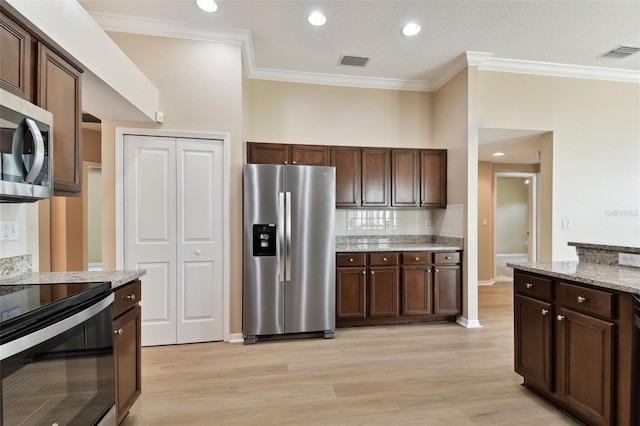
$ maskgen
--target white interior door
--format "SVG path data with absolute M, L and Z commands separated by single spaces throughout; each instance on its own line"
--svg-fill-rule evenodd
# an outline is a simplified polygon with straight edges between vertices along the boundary
M 126 135 L 124 139 L 124 208 L 125 212 L 124 231 L 125 269 L 146 269 L 147 273 L 142 280 L 142 342 L 144 346 L 176 343 L 176 204 L 175 139 L 169 138 Z
M 143 289 L 142 308 L 142 344 L 146 346 L 219 340 L 223 339 L 222 302 L 223 273 L 222 258 L 223 164 L 223 142 L 215 140 L 180 139 L 155 136 L 128 136 L 124 137 L 124 231 L 125 269 L 147 269 L 147 274 L 142 280 Z
M 177 307 L 177 343 L 184 343 L 219 340 L 223 337 L 222 304 L 222 255 L 223 151 L 222 141 L 205 141 L 177 139 L 177 266 L 178 270 Z

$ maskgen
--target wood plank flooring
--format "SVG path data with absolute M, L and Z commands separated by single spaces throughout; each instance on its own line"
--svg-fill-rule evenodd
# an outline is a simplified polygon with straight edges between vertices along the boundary
M 513 372 L 513 335 L 512 282 L 479 287 L 481 329 L 466 329 L 456 324 L 448 323 L 338 329 L 334 340 L 308 339 L 260 343 L 253 345 L 214 343 L 143 348 L 143 393 L 122 425 L 407 425 L 574 425 L 578 423 L 521 386 L 522 379 Z

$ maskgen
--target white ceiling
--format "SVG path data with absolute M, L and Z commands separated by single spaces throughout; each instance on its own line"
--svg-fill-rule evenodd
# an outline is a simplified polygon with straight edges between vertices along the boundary
M 640 82 L 640 52 L 624 59 L 607 59 L 599 56 L 620 45 L 640 47 L 640 1 L 608 0 L 503 1 L 489 0 L 419 0 L 218 0 L 218 12 L 210 14 L 199 10 L 193 0 L 162 1 L 150 0 L 78 0 L 105 30 L 194 38 L 242 44 L 247 73 L 250 78 L 362 87 L 431 91 L 435 90 L 471 61 L 485 69 Z M 363 56 L 371 58 L 365 69 L 338 65 L 341 55 Z M 311 26 L 305 18 L 314 10 L 323 11 L 328 22 L 322 27 Z M 401 34 L 401 26 L 410 21 L 420 24 L 423 30 L 412 39 Z M 507 133 L 481 135 L 481 145 L 486 145 L 488 136 L 504 144 Z M 528 136 L 526 130 L 515 139 Z

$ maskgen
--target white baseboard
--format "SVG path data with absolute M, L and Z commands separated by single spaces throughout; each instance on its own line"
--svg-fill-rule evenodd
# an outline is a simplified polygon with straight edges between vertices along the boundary
M 489 279 L 491 280 L 486 280 L 478 281 L 478 286 L 489 286 L 495 284 L 497 281 L 494 279 Z
M 244 341 L 243 334 L 241 333 L 231 333 L 229 336 L 229 343 L 243 343 Z
M 482 328 L 481 324 L 480 324 L 479 320 L 468 320 L 467 318 L 460 316 L 458 318 L 456 322 L 466 328 Z

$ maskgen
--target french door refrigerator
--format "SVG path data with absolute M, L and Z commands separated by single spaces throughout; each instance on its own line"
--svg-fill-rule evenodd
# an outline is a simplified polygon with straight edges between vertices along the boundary
M 248 164 L 243 167 L 243 332 L 245 344 L 254 343 L 258 340 L 322 335 L 326 338 L 333 338 L 335 326 L 335 167 Z

